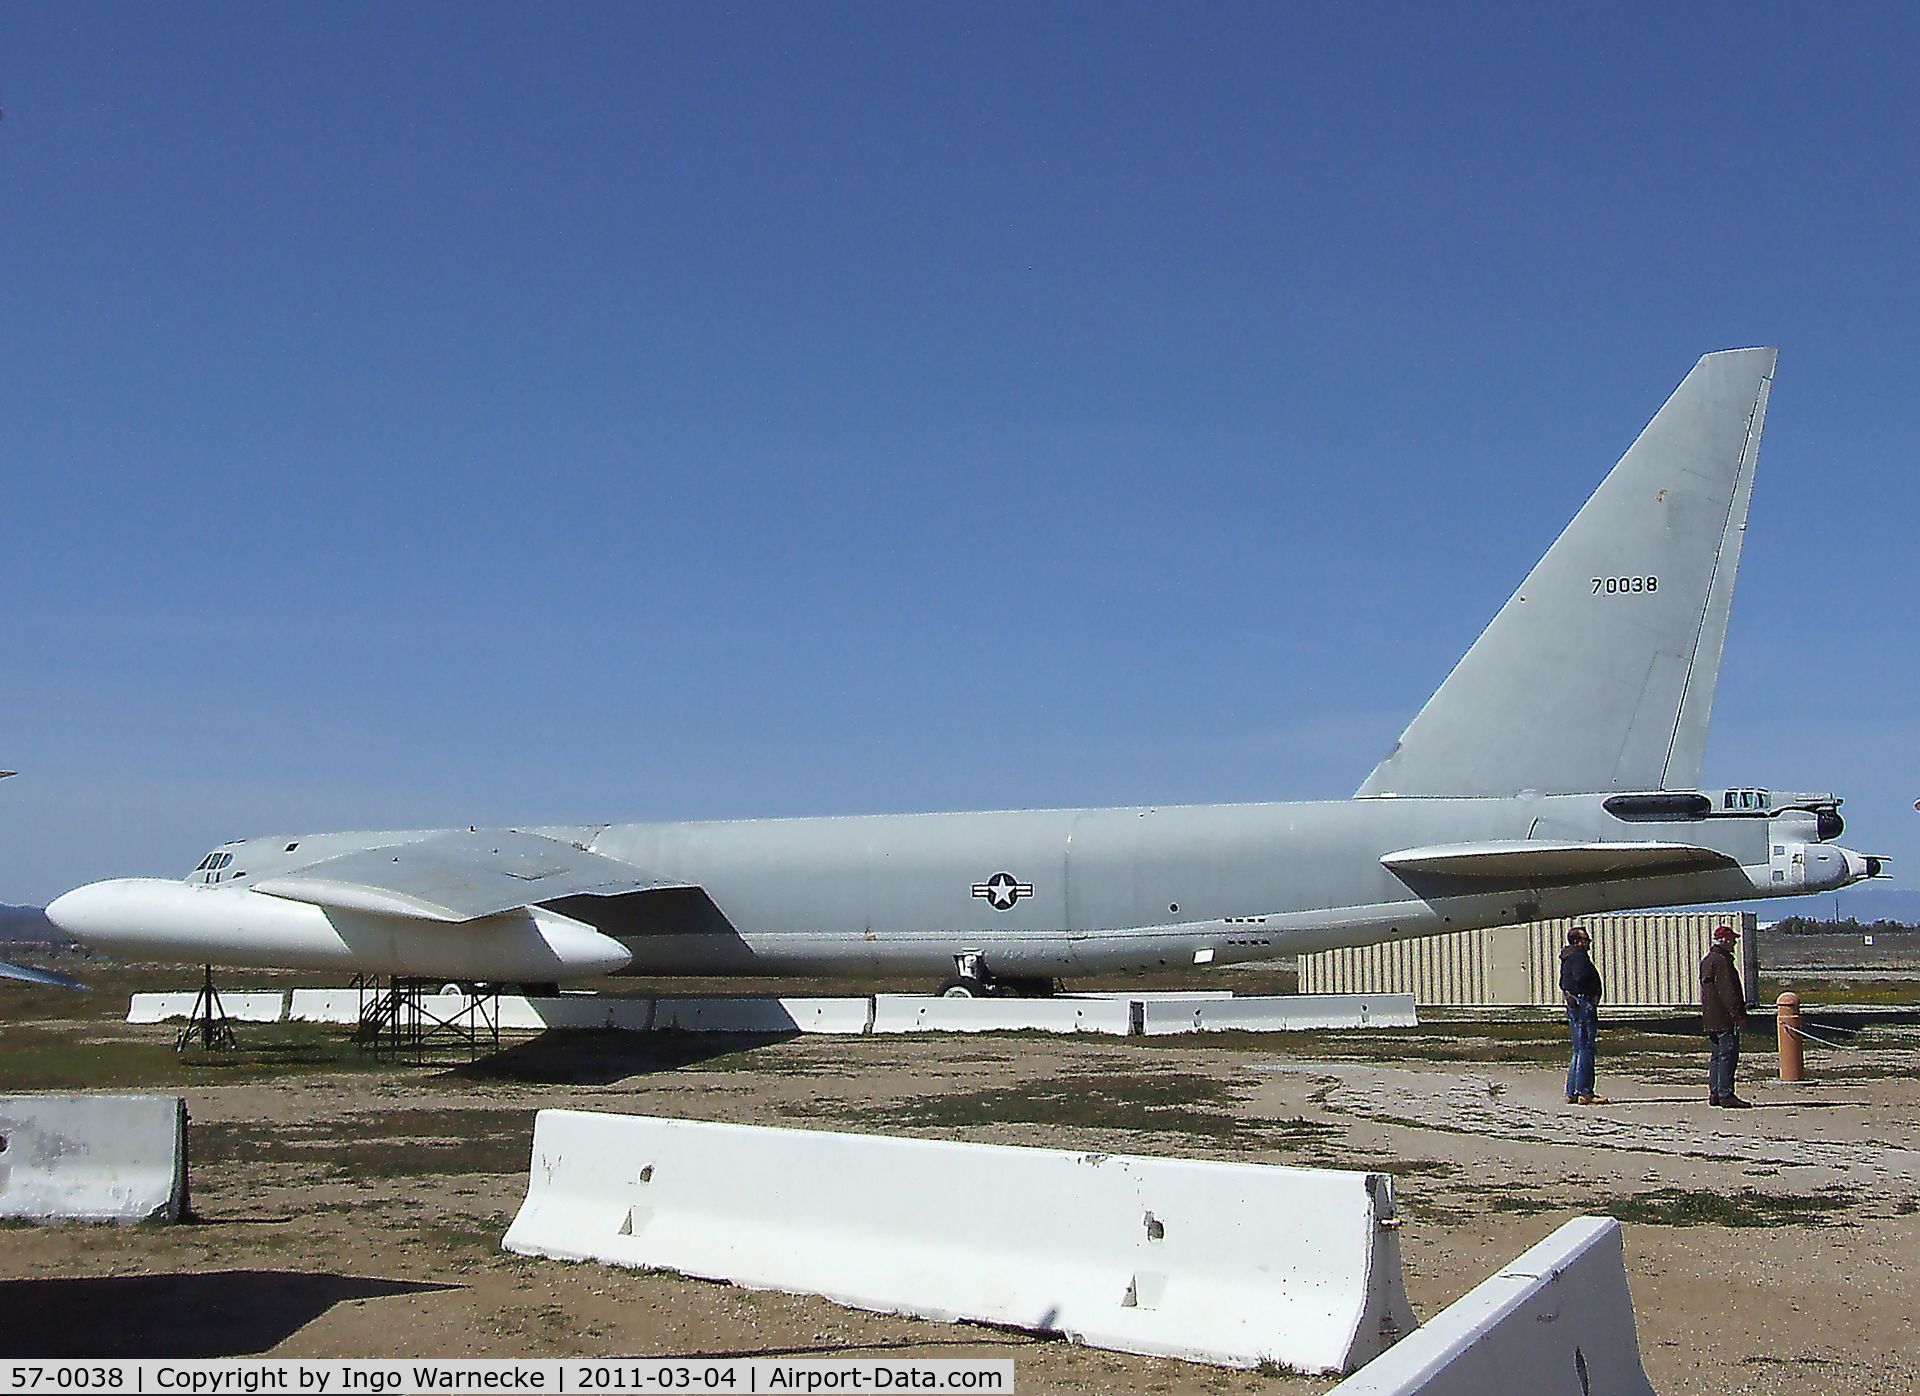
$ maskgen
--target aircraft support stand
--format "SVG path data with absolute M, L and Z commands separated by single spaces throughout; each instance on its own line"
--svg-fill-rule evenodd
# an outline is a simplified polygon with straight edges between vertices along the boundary
M 438 981 L 396 976 L 384 981 L 378 976 L 356 976 L 351 986 L 360 991 L 359 1020 L 354 1039 L 363 1051 L 408 1062 L 421 1063 L 434 1039 L 445 1039 L 457 1047 L 464 1046 L 469 1061 L 500 1048 L 500 986 L 464 984 L 454 996 L 459 1006 L 448 1008 L 444 1001 L 450 996 L 438 991 Z
M 237 1037 L 215 987 L 211 964 L 204 968 L 204 977 L 185 1025 L 177 1036 L 175 1044 L 176 1052 L 184 1052 L 197 1041 L 204 1051 L 232 1050 L 237 1047 Z

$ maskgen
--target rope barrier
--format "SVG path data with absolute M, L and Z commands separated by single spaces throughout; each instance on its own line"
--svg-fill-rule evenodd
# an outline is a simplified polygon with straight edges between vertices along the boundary
M 1831 1047 L 1845 1049 L 1857 1047 L 1858 1042 L 1845 1042 L 1823 1037 L 1811 1032 L 1797 1024 L 1783 1021 L 1780 1025 L 1790 1032 L 1803 1039 Z

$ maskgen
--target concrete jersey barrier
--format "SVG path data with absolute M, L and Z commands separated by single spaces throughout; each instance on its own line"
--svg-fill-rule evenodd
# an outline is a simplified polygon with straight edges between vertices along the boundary
M 1041 998 L 954 998 L 917 994 L 821 997 L 701 996 L 646 998 L 579 993 L 533 998 L 502 994 L 497 1000 L 498 1024 L 503 1030 L 586 1029 L 735 1033 L 897 1034 L 901 1033 L 1029 1031 L 1117 1035 L 1413 1026 L 1417 1020 L 1411 995 L 1375 994 L 1234 997 L 1227 991 L 1086 994 Z M 356 1024 L 363 999 L 360 989 L 294 989 L 291 994 L 234 992 L 221 995 L 229 1016 L 236 1020 Z M 126 1021 L 151 1024 L 189 1015 L 194 994 L 135 994 Z M 445 1020 L 459 1016 L 468 1004 L 462 993 L 423 995 L 422 1013 Z
M 1587 1217 L 1572 1220 L 1427 1323 L 1409 1338 L 1334 1388 L 1333 1396 L 1625 1396 L 1654 1396 L 1641 1362 L 1624 1264 L 1620 1223 L 1612 1219 Z
M 656 999 L 651 1029 L 658 1031 L 757 1033 L 817 1033 L 857 1035 L 867 1033 L 872 1021 L 872 999 L 861 997 L 798 997 L 776 998 L 732 997 L 685 997 Z
M 1141 1029 L 1147 1035 L 1218 1031 L 1248 1031 L 1257 1032 L 1404 1027 L 1417 1026 L 1416 1004 L 1412 994 L 1332 994 L 1324 995 L 1286 995 L 1198 1001 L 1148 1000 L 1142 1003 Z
M 953 1032 L 958 1033 L 1033 1030 L 1058 1033 L 1088 1032 L 1122 1036 L 1130 1034 L 1135 1004 L 1126 1000 L 1083 998 L 967 998 L 896 994 L 876 995 L 871 1031 L 876 1034 L 924 1032 Z
M 152 1220 L 178 1221 L 187 1209 L 186 1103 L 178 1097 L 141 1095 L 17 1095 L 0 1097 L 0 1217 L 38 1222 L 83 1221 L 131 1223 Z
M 285 1015 L 287 995 L 279 991 L 237 991 L 219 993 L 220 1006 L 230 1020 L 245 1022 L 280 1022 Z M 180 993 L 141 993 L 132 995 L 126 1022 L 130 1024 L 153 1024 L 175 1019 L 185 1019 L 191 1016 L 199 995 L 194 992 Z
M 862 1034 L 870 1028 L 872 1000 L 864 997 L 785 998 L 706 996 L 656 999 L 594 994 L 563 994 L 541 997 L 502 995 L 497 999 L 498 1025 L 505 1030 L 587 1029 L 645 1031 Z M 289 1020 L 349 1024 L 357 1022 L 362 998 L 357 989 L 294 990 Z M 440 993 L 422 996 L 422 1012 L 444 1019 L 454 1018 L 468 1006 L 465 995 Z
M 289 1022 L 340 1023 L 353 1023 L 358 1021 L 360 993 L 357 989 L 295 989 L 291 991 L 287 1018 Z
M 825 1132 L 544 1109 L 537 1118 L 527 1196 L 502 1245 L 517 1253 L 672 1271 L 754 1287 L 817 1294 L 858 1308 L 1057 1332 L 1098 1347 L 1244 1367 L 1271 1361 L 1314 1372 L 1350 1372 L 1413 1326 L 1403 1287 L 1389 1180 L 1383 1175 Z

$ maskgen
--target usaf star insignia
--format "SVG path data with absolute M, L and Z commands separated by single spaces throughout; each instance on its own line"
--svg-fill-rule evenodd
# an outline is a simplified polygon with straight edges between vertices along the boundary
M 1011 909 L 1022 897 L 1031 897 L 1035 891 L 1032 884 L 1018 881 L 1011 873 L 1000 871 L 984 882 L 973 884 L 972 897 L 986 899 L 997 912 Z

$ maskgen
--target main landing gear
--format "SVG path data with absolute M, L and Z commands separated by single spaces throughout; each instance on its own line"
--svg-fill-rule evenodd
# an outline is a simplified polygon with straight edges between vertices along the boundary
M 939 996 L 951 998 L 1006 997 L 1051 997 L 1060 987 L 1057 980 L 1038 977 L 996 976 L 987 969 L 984 956 L 976 951 L 955 955 L 957 974 L 942 981 L 937 991 Z

